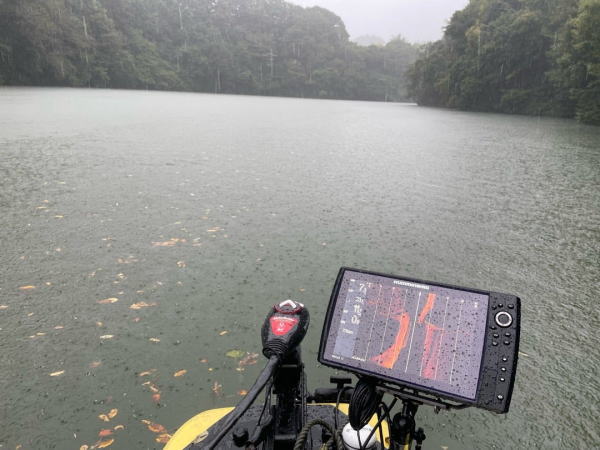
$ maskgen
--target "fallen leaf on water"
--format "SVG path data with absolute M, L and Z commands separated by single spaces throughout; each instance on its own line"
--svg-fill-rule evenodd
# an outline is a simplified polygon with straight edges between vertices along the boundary
M 147 428 L 151 431 L 155 433 L 164 433 L 167 431 L 164 426 L 161 425 L 156 423 L 151 422 L 147 424 Z
M 104 325 L 103 322 L 99 321 L 95 322 L 95 323 L 97 327 L 102 327 Z
M 103 429 L 99 431 L 98 436 L 101 437 L 105 437 L 109 436 L 113 434 L 113 430 L 109 429 Z
M 215 381 L 211 389 L 217 396 L 221 396 L 222 394 L 222 385 L 216 381 Z
M 65 371 L 63 370 L 55 372 L 49 374 L 49 376 L 54 377 L 59 376 L 65 373 Z
M 228 334 L 228 331 L 226 330 L 224 330 L 218 333 L 220 334 L 218 335 L 222 336 Z
M 47 333 L 43 332 L 37 332 L 36 335 L 39 336 L 43 336 Z
M 88 450 L 89 448 L 89 446 L 84 444 L 85 445 L 80 446 L 80 449 L 78 450 Z
M 152 245 L 156 247 L 170 247 L 175 245 L 178 243 L 184 243 L 187 241 L 184 239 L 176 238 L 172 238 L 167 241 L 161 242 L 152 242 Z
M 65 217 L 62 215 L 55 215 L 54 217 L 58 219 L 61 219 Z
M 95 368 L 99 367 L 102 363 L 101 361 L 94 361 L 89 364 L 89 368 Z
M 151 337 L 153 338 L 149 338 L 149 341 L 157 343 L 161 341 L 159 340 L 161 339 L 157 338 Z
M 259 355 L 258 353 L 247 353 L 247 355 L 239 361 L 238 365 L 241 367 L 251 365 L 253 365 L 257 363 Z
M 198 361 L 202 363 L 206 363 L 209 361 L 205 358 L 201 359 Z
M 156 393 L 152 395 L 152 399 L 155 403 L 159 403 L 159 402 L 161 398 L 161 394 L 160 393 Z
M 236 367 L 236 371 L 241 372 L 243 372 L 245 369 L 242 367 Z
M 237 392 L 238 395 L 243 396 L 247 395 L 248 391 L 243 389 Z
M 518 352 L 518 355 L 521 356 L 525 357 L 529 357 L 529 355 L 523 352 Z
M 161 443 L 164 444 L 168 443 L 172 436 L 166 433 L 163 433 L 156 437 L 155 440 L 157 443 Z
M 118 412 L 118 409 L 114 408 L 109 411 L 108 416 L 111 420 L 112 419 L 117 416 Z
M 148 386 L 148 387 L 152 392 L 156 393 L 160 393 L 160 391 L 153 383 L 149 383 Z
M 111 339 L 115 336 L 114 335 L 106 334 L 108 335 L 104 335 L 100 336 L 100 339 L 104 340 Z
M 24 291 L 36 289 L 36 286 L 32 285 L 27 285 L 19 287 L 19 291 L 20 290 Z
M 97 417 L 101 420 L 105 422 L 109 422 L 110 420 L 110 418 L 105 414 L 101 414 Z
M 185 268 L 187 266 L 185 262 L 183 261 L 178 261 L 177 264 L 178 267 L 181 268 Z
M 141 319 L 140 317 L 136 317 L 131 320 L 136 323 L 140 321 Z
M 108 298 L 96 301 L 98 302 L 96 303 L 103 304 L 109 304 L 114 303 L 118 301 L 118 298 L 114 297 L 110 298 Z
M 59 330 L 64 328 L 64 326 L 60 325 L 54 327 L 55 330 Z
M 122 425 L 117 425 L 114 427 L 114 431 L 120 430 L 124 430 L 126 428 Z
M 178 377 L 182 376 L 187 373 L 187 370 L 185 369 L 183 369 L 178 371 L 173 374 L 174 377 Z
M 240 358 L 245 355 L 245 352 L 240 350 L 231 350 L 227 352 L 226 351 L 226 356 L 232 358 Z
M 155 369 L 149 369 L 151 370 L 141 372 L 138 376 L 142 377 L 145 376 L 149 375 L 155 372 L 157 370 Z
M 8 305 L 0 305 L 0 310 L 7 309 L 8 307 Z
M 140 301 L 142 302 L 138 302 L 131 305 L 130 306 L 129 308 L 133 310 L 138 310 L 142 308 L 155 306 L 158 304 L 155 302 L 151 303 L 147 303 L 144 301 Z
M 28 315 L 26 316 L 30 317 L 34 315 L 36 313 L 30 312 L 26 314 Z
M 114 440 L 113 438 L 107 440 L 98 442 L 95 446 L 97 448 L 105 448 L 113 444 Z

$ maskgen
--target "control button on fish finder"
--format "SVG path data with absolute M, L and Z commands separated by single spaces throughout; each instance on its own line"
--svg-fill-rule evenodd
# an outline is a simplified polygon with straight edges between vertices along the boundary
M 495 320 L 496 324 L 503 328 L 508 327 L 512 324 L 513 320 L 512 315 L 507 312 L 503 311 L 499 312 L 495 315 Z

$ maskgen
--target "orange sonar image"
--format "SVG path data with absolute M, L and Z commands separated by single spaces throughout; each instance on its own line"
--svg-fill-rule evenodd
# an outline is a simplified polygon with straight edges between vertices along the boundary
M 408 313 L 404 312 L 401 314 L 393 317 L 394 320 L 398 321 L 399 325 L 399 329 L 397 334 L 391 347 L 390 347 L 384 352 L 379 355 L 372 357 L 371 360 L 381 366 L 390 369 L 394 366 L 403 348 L 406 346 L 408 333 L 410 326 L 410 317 Z

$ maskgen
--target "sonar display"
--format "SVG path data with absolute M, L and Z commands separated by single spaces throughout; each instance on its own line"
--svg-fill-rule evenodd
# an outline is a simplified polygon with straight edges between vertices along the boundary
M 471 400 L 476 398 L 483 348 L 489 297 L 484 294 L 352 271 L 346 271 L 340 285 L 324 354 L 324 358 L 332 362 L 378 375 L 403 383 L 411 384 Z

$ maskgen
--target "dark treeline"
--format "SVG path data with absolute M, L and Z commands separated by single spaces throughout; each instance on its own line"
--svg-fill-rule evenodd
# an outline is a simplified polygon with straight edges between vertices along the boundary
M 406 98 L 404 74 L 416 57 L 417 48 L 400 38 L 382 47 L 361 47 L 351 42 L 341 18 L 319 7 L 305 9 L 279 0 L 0 0 L 0 84 L 15 85 L 79 86 L 145 89 L 184 90 L 231 93 L 375 100 L 402 100 Z
M 423 47 L 419 58 L 410 71 L 410 90 L 419 104 L 473 110 L 575 117 L 586 123 L 600 124 L 600 0 L 471 0 L 466 8 L 455 13 L 445 31 L 443 39 Z

